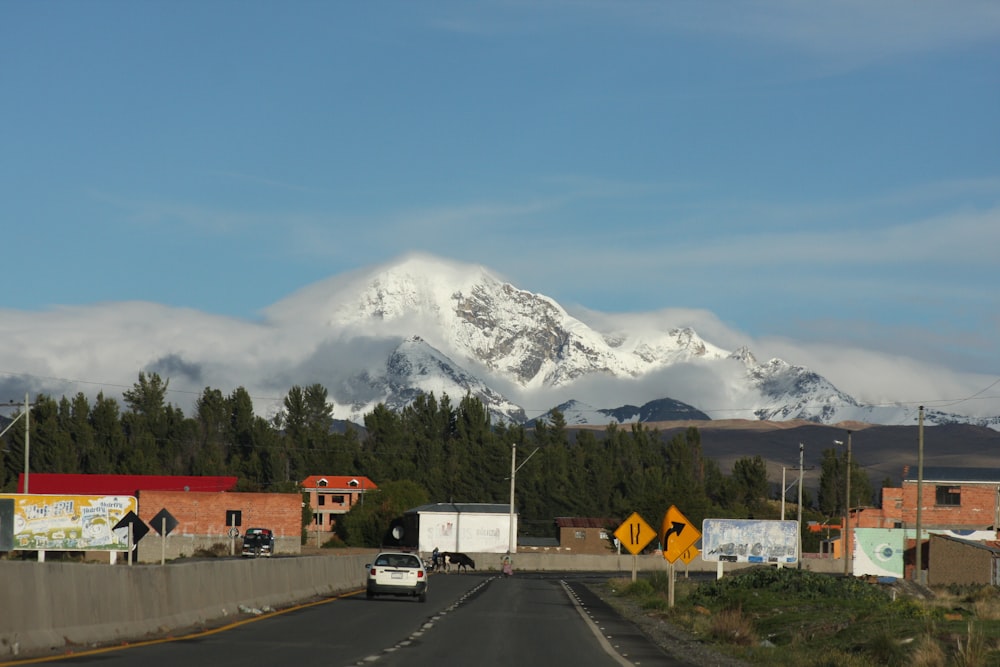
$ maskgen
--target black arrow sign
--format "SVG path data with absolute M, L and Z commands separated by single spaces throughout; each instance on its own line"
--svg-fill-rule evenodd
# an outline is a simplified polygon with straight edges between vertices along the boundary
M 671 527 L 665 532 L 664 537 L 664 542 L 668 541 L 671 535 L 680 535 L 687 524 L 681 522 L 673 521 Z

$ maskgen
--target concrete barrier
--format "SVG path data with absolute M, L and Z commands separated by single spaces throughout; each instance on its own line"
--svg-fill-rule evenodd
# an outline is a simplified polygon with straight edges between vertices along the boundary
M 569 552 L 539 551 L 520 550 L 512 556 L 515 570 L 534 571 L 598 571 L 632 573 L 633 557 L 630 553 L 601 555 L 595 554 L 574 554 Z M 827 558 L 804 558 L 802 562 L 802 569 L 833 574 L 843 571 L 843 560 Z M 659 554 L 646 554 L 635 557 L 637 572 L 668 571 L 670 563 Z M 468 553 L 480 571 L 500 571 L 503 554 L 492 553 Z M 714 561 L 703 561 L 699 555 L 688 564 L 679 561 L 675 563 L 675 572 L 708 572 L 717 573 L 719 564 Z M 732 571 L 756 565 L 743 563 L 724 563 L 724 572 Z M 785 565 L 795 569 L 798 565 Z
M 47 650 L 139 640 L 173 630 L 197 627 L 241 614 L 240 607 L 259 609 L 282 606 L 365 587 L 365 564 L 371 562 L 372 553 L 328 555 L 265 559 L 229 559 L 171 562 L 164 566 L 16 561 L 0 561 L 0 658 Z M 598 571 L 631 575 L 633 558 L 630 554 L 588 555 L 584 554 L 519 552 L 513 556 L 515 574 L 520 571 Z M 637 572 L 666 571 L 669 565 L 661 555 L 636 556 Z M 480 572 L 499 571 L 502 553 L 470 553 Z M 804 559 L 803 569 L 834 573 L 842 572 L 843 561 L 832 559 Z M 696 559 L 689 565 L 677 563 L 677 572 L 716 572 L 719 564 Z M 728 572 L 748 565 L 726 564 Z
M 277 607 L 363 587 L 365 580 L 364 565 L 370 561 L 371 555 L 354 555 L 242 560 L 235 559 L 134 566 L 16 561 L 0 561 L 0 656 L 13 656 L 42 650 L 123 641 L 134 641 L 173 629 L 195 627 L 240 614 L 240 606 L 252 608 Z

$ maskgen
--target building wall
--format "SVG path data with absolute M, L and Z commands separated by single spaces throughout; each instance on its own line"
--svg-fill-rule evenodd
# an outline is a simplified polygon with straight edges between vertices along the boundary
M 610 541 L 606 529 L 595 527 L 584 527 L 562 526 L 559 530 L 559 548 L 571 553 L 592 554 L 603 554 L 614 553 L 613 546 Z
M 942 485 L 932 481 L 924 481 L 923 488 L 921 514 L 922 528 L 983 528 L 995 525 L 997 520 L 997 501 L 998 483 L 982 484 Z M 905 482 L 901 488 L 883 488 L 881 510 L 870 508 L 852 514 L 851 527 L 873 528 L 914 527 L 916 523 L 918 487 L 917 482 Z M 946 505 L 937 503 L 937 486 L 945 486 L 957 490 L 960 500 L 959 505 Z
M 423 552 L 431 552 L 435 548 L 447 552 L 507 553 L 510 539 L 510 515 L 504 514 L 460 512 L 420 512 L 417 548 Z M 514 526 L 516 532 L 517 514 L 514 515 Z
M 991 575 L 993 564 L 993 553 L 989 550 L 931 534 L 929 541 L 927 585 L 970 585 L 991 585 Z
M 139 493 L 139 518 L 152 528 L 138 546 L 139 560 L 145 562 L 158 561 L 161 557 L 176 558 L 182 555 L 190 556 L 199 548 L 206 549 L 221 543 L 237 547 L 241 542 L 228 536 L 230 527 L 226 525 L 227 510 L 238 510 L 242 512 L 242 521 L 239 530 L 241 535 L 250 527 L 270 528 L 275 533 L 275 550 L 277 554 L 301 553 L 301 525 L 302 499 L 300 494 L 238 493 L 208 493 L 173 491 L 143 491 Z M 153 518 L 164 508 L 179 522 L 164 544 L 153 524 Z
M 333 532 L 337 521 L 337 517 L 350 511 L 355 505 L 359 504 L 363 491 L 356 489 L 351 490 L 323 488 L 305 489 L 310 507 L 314 516 L 310 531 Z

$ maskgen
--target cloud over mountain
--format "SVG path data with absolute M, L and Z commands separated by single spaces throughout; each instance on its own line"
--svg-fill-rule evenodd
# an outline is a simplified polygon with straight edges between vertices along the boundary
M 498 419 L 520 422 L 542 415 L 559 404 L 586 406 L 596 421 L 622 421 L 624 414 L 654 414 L 663 407 L 642 409 L 652 401 L 668 398 L 712 418 L 809 419 L 825 423 L 852 420 L 880 423 L 913 423 L 917 405 L 867 405 L 828 379 L 825 371 L 774 356 L 759 363 L 748 341 L 735 347 L 741 337 L 708 312 L 686 311 L 615 315 L 578 310 L 574 316 L 553 299 L 518 288 L 485 268 L 416 253 L 370 269 L 337 276 L 309 285 L 266 309 L 258 321 L 245 321 L 143 302 L 109 303 L 39 312 L 9 311 L 0 312 L 0 331 L 8 345 L 0 352 L 0 386 L 15 400 L 26 391 L 59 395 L 119 395 L 145 370 L 170 379 L 169 400 L 188 411 L 206 386 L 228 392 L 242 385 L 255 399 L 259 413 L 270 415 L 291 386 L 320 383 L 329 389 L 337 418 L 359 420 L 379 402 L 401 408 L 419 392 L 447 393 L 454 403 L 468 394 L 481 398 Z M 868 368 L 890 367 L 894 359 L 868 352 Z M 728 345 L 722 347 L 703 338 L 694 324 L 701 324 Z M 963 416 L 941 413 L 930 421 L 964 420 Z M 960 377 L 946 380 L 959 391 Z

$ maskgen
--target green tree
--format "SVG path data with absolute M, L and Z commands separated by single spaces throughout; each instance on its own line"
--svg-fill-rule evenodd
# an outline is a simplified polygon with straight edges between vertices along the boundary
M 393 521 L 401 517 L 408 510 L 428 503 L 428 492 L 412 480 L 384 481 L 377 490 L 365 494 L 364 504 L 358 504 L 338 520 L 336 527 L 337 534 L 348 546 L 365 547 L 378 547 L 383 543 Z
M 93 456 L 88 458 L 88 464 L 85 472 L 92 474 L 108 474 L 116 472 L 124 472 L 121 466 L 124 457 L 127 444 L 122 424 L 119 405 L 114 399 L 105 397 L 100 391 L 90 413 L 90 424 L 93 430 L 94 438 L 94 449 Z
M 823 453 L 818 499 L 819 510 L 828 516 L 843 516 L 845 511 L 847 456 L 847 452 L 828 447 Z M 870 478 L 853 457 L 850 464 L 851 486 L 850 508 L 873 506 L 873 488 Z
M 754 511 L 762 507 L 767 498 L 769 485 L 768 486 L 766 463 L 760 455 L 752 457 L 743 457 L 737 460 L 734 464 L 731 478 L 736 498 L 741 503 L 750 511 Z
M 206 388 L 195 403 L 195 420 L 197 425 L 196 448 L 192 453 L 191 472 L 197 475 L 225 475 L 227 454 L 230 441 L 229 424 L 229 406 L 219 390 Z

